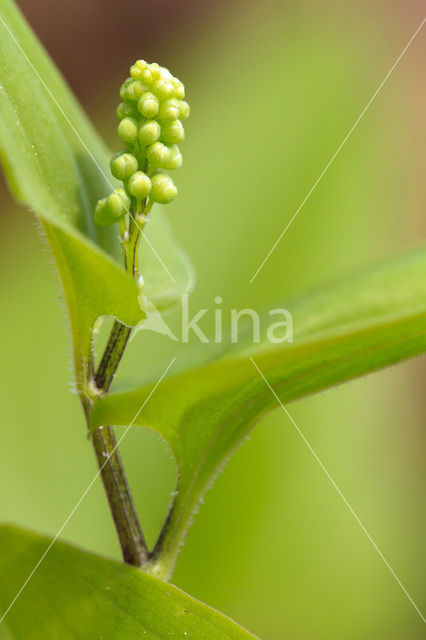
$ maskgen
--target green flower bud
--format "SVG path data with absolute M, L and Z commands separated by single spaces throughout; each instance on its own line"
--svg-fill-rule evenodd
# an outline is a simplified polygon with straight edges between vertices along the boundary
M 125 212 L 123 201 L 117 193 L 113 193 L 107 198 L 99 200 L 96 206 L 94 215 L 95 223 L 99 226 L 107 226 L 116 223 Z
M 126 117 L 119 123 L 117 130 L 118 135 L 124 142 L 128 144 L 132 144 L 136 142 L 137 138 L 138 130 L 138 123 L 134 118 Z
M 148 65 L 145 60 L 137 60 L 130 70 L 131 75 L 134 80 L 141 80 L 142 78 L 142 73 Z
M 161 140 L 167 144 L 174 144 L 179 143 L 183 141 L 185 136 L 184 128 L 180 120 L 175 120 L 171 122 L 166 122 L 162 127 Z
M 180 111 L 179 118 L 180 120 L 184 120 L 188 118 L 190 114 L 190 108 L 188 103 L 182 100 L 180 102 Z
M 175 88 L 175 96 L 178 100 L 182 100 L 185 96 L 185 89 L 183 84 L 182 83 L 179 87 Z
M 183 163 L 183 158 L 179 148 L 176 144 L 170 147 L 170 155 L 171 153 L 170 159 L 168 163 L 164 168 L 170 170 L 180 169 Z
M 148 85 L 151 85 L 153 82 L 153 76 L 149 66 L 142 72 L 141 76 L 141 80 Z
M 177 78 L 173 77 L 171 81 L 175 89 L 175 95 L 176 99 L 181 100 L 185 97 L 185 89 L 183 83 Z
M 161 103 L 159 109 L 158 115 L 158 119 L 165 121 L 171 121 L 175 120 L 179 117 L 180 111 L 180 106 L 179 101 L 175 98 L 171 98 Z
M 146 146 L 150 145 L 159 140 L 161 132 L 161 128 L 159 124 L 156 120 L 146 120 L 141 126 L 139 130 L 139 141 L 142 146 Z
M 155 82 L 152 87 L 153 93 L 161 100 L 166 100 L 170 98 L 174 95 L 175 91 L 173 84 L 170 81 L 164 80 L 162 76 L 160 79 Z
M 189 117 L 190 111 L 188 103 L 184 101 L 185 91 L 183 83 L 165 68 L 155 63 L 148 64 L 145 60 L 137 60 L 130 70 L 130 77 L 126 79 L 120 89 L 121 102 L 117 108 L 117 116 L 120 120 L 117 130 L 127 149 L 113 156 L 110 165 L 112 176 L 124 182 L 124 188 L 117 189 L 111 194 L 97 203 L 95 210 L 95 222 L 100 225 L 109 225 L 120 220 L 121 241 L 125 242 L 126 232 L 125 214 L 135 199 L 140 202 L 150 196 L 146 214 L 155 201 L 164 204 L 172 201 L 177 195 L 177 190 L 171 178 L 160 170 L 177 170 L 183 163 L 182 156 L 178 144 L 184 140 L 185 134 L 182 121 Z M 151 178 L 139 169 L 140 164 L 155 173 Z
M 115 194 L 119 196 L 123 204 L 124 209 L 126 213 L 128 212 L 131 206 L 131 202 L 126 190 L 122 187 L 115 189 Z
M 127 78 L 121 86 L 120 91 L 120 96 L 123 101 L 125 97 L 125 91 L 129 84 L 133 82 L 133 79 L 131 78 Z
M 165 174 L 160 173 L 152 176 L 152 187 L 150 195 L 150 200 L 157 203 L 166 204 L 172 201 L 176 197 L 177 193 L 177 189 L 174 184 L 171 178 Z
M 144 117 L 149 119 L 153 118 L 157 115 L 159 108 L 159 101 L 157 97 L 150 92 L 147 92 L 140 98 L 137 104 L 137 107 L 139 111 Z
M 142 95 L 147 91 L 148 91 L 148 87 L 140 81 L 134 81 L 129 84 L 126 88 L 124 92 L 124 98 L 125 100 L 137 102 Z
M 107 197 L 105 206 L 108 212 L 111 217 L 115 221 L 120 220 L 118 219 L 127 212 L 124 206 L 123 201 L 119 194 L 115 192 Z
M 120 120 L 126 117 L 131 117 L 135 118 L 139 116 L 139 113 L 135 105 L 128 102 L 123 102 L 118 105 L 116 112 L 117 116 Z
M 162 75 L 162 73 L 165 69 L 161 67 L 158 63 L 151 63 L 149 66 L 154 81 L 159 80 Z
M 151 190 L 151 180 L 145 173 L 141 171 L 136 171 L 130 178 L 127 185 L 128 190 L 136 199 L 141 200 L 147 197 Z
M 136 157 L 129 153 L 120 153 L 112 158 L 110 165 L 111 172 L 114 177 L 120 180 L 127 180 L 132 174 L 138 170 L 138 161 Z
M 99 226 L 105 226 L 109 224 L 112 224 L 108 221 L 105 221 L 105 216 L 104 209 L 105 211 L 106 198 L 99 200 L 96 205 L 94 215 L 95 223 Z
M 171 151 L 167 146 L 160 142 L 156 142 L 147 148 L 147 157 L 150 164 L 154 167 L 166 167 L 171 159 Z

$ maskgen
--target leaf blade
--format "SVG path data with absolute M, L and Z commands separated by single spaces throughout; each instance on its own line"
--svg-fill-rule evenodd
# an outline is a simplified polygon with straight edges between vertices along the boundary
M 255 640 L 254 636 L 220 613 L 196 600 L 179 589 L 130 566 L 104 558 L 58 541 L 52 547 L 28 584 L 7 615 L 6 620 L 10 635 L 15 640 L 68 640 L 100 638 L 107 640 L 135 640 L 142 637 L 148 640 L 167 640 L 172 637 L 179 640 Z M 49 543 L 49 539 L 14 527 L 2 526 L 0 530 L 0 546 L 4 550 L 0 564 L 0 597 L 2 608 L 6 609 Z
M 426 351 L 426 249 L 421 249 L 343 282 L 335 287 L 300 301 L 291 308 L 295 322 L 295 339 L 293 344 L 275 345 L 242 345 L 214 363 L 178 374 L 163 381 L 139 415 L 133 418 L 154 387 L 148 385 L 132 391 L 111 394 L 96 405 L 92 417 L 92 429 L 104 424 L 127 425 L 133 420 L 135 425 L 148 426 L 158 431 L 168 442 L 175 456 L 179 474 L 176 499 L 170 517 L 170 525 L 164 541 L 163 570 L 168 573 L 187 530 L 192 513 L 220 467 L 260 416 L 278 403 L 251 361 L 251 356 L 282 402 L 287 403 Z

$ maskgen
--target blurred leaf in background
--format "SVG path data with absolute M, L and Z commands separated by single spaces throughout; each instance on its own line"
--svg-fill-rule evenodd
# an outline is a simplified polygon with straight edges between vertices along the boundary
M 190 86 L 192 113 L 185 150 L 185 166 L 179 181 L 180 198 L 167 211 L 177 236 L 197 267 L 198 285 L 189 303 L 193 309 L 212 305 L 215 296 L 222 295 L 224 308 L 266 307 L 345 271 L 416 245 L 421 232 L 420 203 L 422 198 L 419 96 L 416 65 L 425 41 L 421 37 L 413 44 L 253 284 L 248 282 L 420 22 L 422 14 L 415 2 L 407 9 L 398 3 L 303 2 L 289 5 L 277 3 L 218 5 L 195 30 L 185 19 L 171 49 L 158 57 Z M 195 521 L 173 581 L 198 598 L 222 610 L 265 640 L 286 638 L 418 640 L 423 634 L 422 621 L 283 413 L 267 417 L 230 462 Z M 68 341 L 60 308 L 55 301 L 55 277 L 27 217 L 7 204 L 3 221 L 0 288 L 5 312 L 1 317 L 4 362 L 14 364 L 3 372 L 0 399 L 3 408 L 0 477 L 2 518 L 54 535 L 96 471 L 77 400 L 68 393 L 69 372 L 65 370 Z M 422 502 L 425 406 L 420 361 L 415 361 L 292 406 L 293 417 L 420 608 L 426 599 L 422 575 L 424 521 Z M 174 464 L 167 448 L 150 430 L 130 432 L 122 446 L 149 541 L 154 539 L 174 487 Z M 120 557 L 107 507 L 98 483 L 64 532 L 63 536 L 88 548 Z M 185 359 L 182 346 L 143 331 L 133 342 L 120 379 L 144 379 L 144 361 L 154 362 L 160 373 L 172 354 Z M 102 128 L 112 137 L 116 99 L 109 86 L 99 87 L 99 98 L 89 110 L 99 118 L 100 108 L 106 117 Z M 135 56 L 147 57 L 142 37 L 122 63 L 123 70 Z M 207 333 L 212 330 L 210 315 L 202 325 Z M 108 42 L 116 57 L 121 48 Z M 77 34 L 70 31 L 70 48 Z

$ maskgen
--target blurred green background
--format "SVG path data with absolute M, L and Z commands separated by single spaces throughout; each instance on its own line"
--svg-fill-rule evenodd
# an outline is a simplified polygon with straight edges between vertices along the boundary
M 421 206 L 425 194 L 423 173 L 421 59 L 425 52 L 425 34 L 419 35 L 252 285 L 250 278 L 288 222 L 422 19 L 422 3 L 378 2 L 209 2 L 74 2 L 65 21 L 61 19 L 61 4 L 46 0 L 19 3 L 112 148 L 119 148 L 114 132 L 117 89 L 134 58 L 156 59 L 184 80 L 192 109 L 184 149 L 185 167 L 176 177 L 181 195 L 166 209 L 176 234 L 197 269 L 197 285 L 189 306 L 212 308 L 215 295 L 224 297 L 223 308 L 263 308 L 353 269 L 418 245 L 425 230 Z M 265 640 L 418 639 L 425 637 L 421 619 L 283 412 L 277 410 L 261 423 L 228 464 L 196 517 L 173 581 L 193 595 L 227 613 Z M 46 248 L 29 214 L 15 207 L 4 187 L 1 193 L 0 273 L 2 356 L 1 386 L 0 518 L 54 535 L 97 470 L 77 398 L 70 393 L 72 377 L 69 336 L 59 286 Z M 418 359 L 290 406 L 291 414 L 420 609 L 424 610 L 426 599 L 424 579 L 424 425 L 425 421 L 424 360 Z M 166 446 L 153 432 L 134 429 L 121 446 L 148 539 L 153 543 L 174 487 L 174 463 Z M 65 539 L 114 557 L 121 557 L 99 480 L 62 534 Z M 183 363 L 187 350 L 163 337 L 143 332 L 135 339 L 122 367 L 121 381 L 142 378 L 146 366 L 161 373 L 173 354 Z M 212 329 L 212 316 L 201 325 L 206 332 Z

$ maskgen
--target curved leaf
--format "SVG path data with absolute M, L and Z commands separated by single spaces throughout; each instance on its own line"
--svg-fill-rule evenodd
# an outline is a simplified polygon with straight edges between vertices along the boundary
M 18 200 L 34 209 L 41 220 L 51 246 L 64 288 L 73 331 L 77 377 L 80 382 L 84 377 L 81 364 L 87 362 L 91 328 L 98 315 L 112 315 L 129 325 L 135 325 L 144 315 L 138 304 L 138 290 L 126 273 L 112 260 L 121 256 L 117 230 L 110 227 L 99 229 L 94 225 L 93 212 L 96 201 L 110 192 L 117 185 L 109 171 L 110 154 L 94 130 L 46 53 L 11 0 L 0 0 L 0 153 L 10 187 Z M 152 298 L 174 303 L 190 286 L 192 275 L 188 269 L 188 263 L 171 239 L 160 212 L 156 221 L 155 240 L 144 243 L 144 268 L 146 274 L 162 272 L 149 287 Z M 161 263 L 162 259 L 168 262 L 170 275 Z M 163 249 L 162 228 L 166 243 Z
M 151 220 L 147 226 L 146 241 L 150 244 L 149 251 L 144 244 L 140 255 L 140 263 L 145 283 L 144 294 L 155 306 L 159 310 L 166 310 L 180 303 L 183 292 L 191 292 L 195 283 L 195 275 L 193 267 L 186 253 L 177 246 L 170 225 L 162 210 L 155 210 Z M 157 247 L 161 247 L 161 256 L 156 260 L 152 260 L 152 256 Z
M 106 640 L 170 640 L 256 640 L 254 636 L 220 613 L 196 600 L 179 589 L 132 567 L 84 551 L 62 542 L 55 542 L 0 626 L 6 628 L 6 638 L 18 640 L 92 640 L 99 638 Z M 48 546 L 50 539 L 12 527 L 2 526 L 0 530 L 0 606 L 5 611 Z
M 289 307 L 294 319 L 294 343 L 287 344 L 240 345 L 226 357 L 198 369 L 181 373 L 162 382 L 152 395 L 143 410 L 135 417 L 154 386 L 147 385 L 135 390 L 111 394 L 96 405 L 92 417 L 92 428 L 107 424 L 148 426 L 159 431 L 172 447 L 178 466 L 178 486 L 167 535 L 163 542 L 165 549 L 158 572 L 168 574 L 188 527 L 191 516 L 218 469 L 262 414 L 278 405 L 276 400 L 254 364 L 258 366 L 282 402 L 289 402 L 426 351 L 426 249 L 422 249 L 341 283 L 328 291 L 311 295 Z

